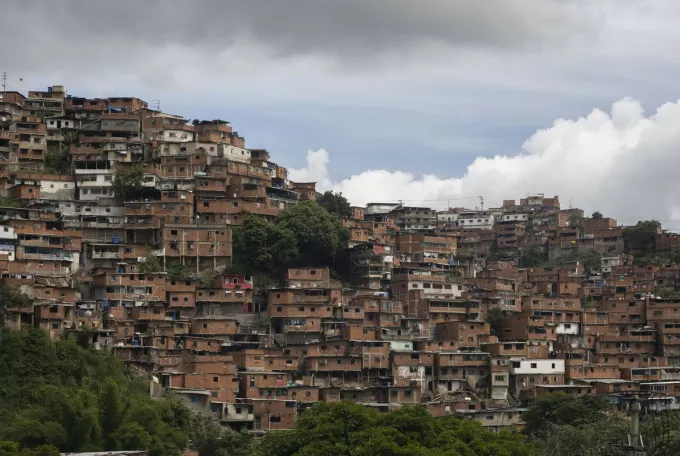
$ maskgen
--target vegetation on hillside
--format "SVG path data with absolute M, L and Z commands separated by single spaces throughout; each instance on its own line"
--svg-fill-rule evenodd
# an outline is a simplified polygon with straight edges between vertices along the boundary
M 5 196 L 0 196 L 0 207 L 6 207 L 17 208 L 21 206 L 19 202 L 19 201 L 16 200 Z
M 520 267 L 525 268 L 529 268 L 538 266 L 546 260 L 546 256 L 544 252 L 540 247 L 536 246 L 529 246 L 522 248 L 520 255 Z
M 7 315 L 7 310 L 13 308 L 24 308 L 32 305 L 32 299 L 21 292 L 19 288 L 4 285 L 0 285 L 0 328 L 5 327 Z
M 656 235 L 661 226 L 660 222 L 653 220 L 648 220 L 644 221 L 639 221 L 636 225 L 623 228 L 623 235 L 627 251 L 642 256 L 655 254 L 655 245 Z
M 351 207 L 349 201 L 343 196 L 341 192 L 336 193 L 332 191 L 326 191 L 317 199 L 317 203 L 326 209 L 330 213 L 343 217 L 347 217 L 351 216 Z
M 468 420 L 462 421 L 453 417 L 432 417 L 423 406 L 409 406 L 383 414 L 359 404 L 344 402 L 340 403 L 318 403 L 306 411 L 297 422 L 293 431 L 268 432 L 252 453 L 256 456 L 291 456 L 295 455 L 314 456 L 345 455 L 368 456 L 454 456 L 458 455 L 473 456 L 528 456 L 532 454 L 532 446 L 526 437 L 508 432 L 493 433 L 483 428 L 478 422 Z
M 135 164 L 129 168 L 124 168 L 116 171 L 113 182 L 113 189 L 116 199 L 120 202 L 122 202 L 129 199 L 129 195 L 141 191 L 143 187 L 143 179 L 144 173 L 142 164 Z
M 58 453 L 55 448 L 62 452 L 145 449 L 153 456 L 178 456 L 191 440 L 203 456 L 225 454 L 206 450 L 213 440 L 229 442 L 230 446 L 247 448 L 249 440 L 241 441 L 215 424 L 194 416 L 186 406 L 175 400 L 153 400 L 149 396 L 145 382 L 137 378 L 110 355 L 81 347 L 72 339 L 53 344 L 41 330 L 33 329 L 23 333 L 2 329 L 0 333 L 0 455 L 47 456 Z
M 560 256 L 552 260 L 546 261 L 540 264 L 541 267 L 559 267 L 567 264 L 582 263 L 584 267 L 585 274 L 588 275 L 592 269 L 600 269 L 602 255 L 591 249 L 590 251 L 574 253 L 568 253 Z
M 235 269 L 250 274 L 280 275 L 289 267 L 334 266 L 340 255 L 348 247 L 349 233 L 342 225 L 337 217 L 315 202 L 308 201 L 301 203 L 283 211 L 276 219 L 273 224 L 253 215 L 245 215 L 242 226 L 234 228 L 233 253 Z
M 62 134 L 63 140 L 49 146 L 45 154 L 44 167 L 46 173 L 62 175 L 71 175 L 71 160 L 69 147 L 77 141 L 77 132 L 63 132 Z
M 561 393 L 554 393 L 537 399 L 535 404 L 522 417 L 526 424 L 524 431 L 530 438 L 535 447 L 535 456 L 571 456 L 575 455 L 594 456 L 624 456 L 629 454 L 625 446 L 630 430 L 630 417 L 626 414 L 616 412 L 615 408 L 606 398 L 588 396 L 578 397 Z M 680 455 L 680 416 L 675 412 L 667 412 L 642 414 L 640 428 L 645 446 L 645 455 L 650 456 Z

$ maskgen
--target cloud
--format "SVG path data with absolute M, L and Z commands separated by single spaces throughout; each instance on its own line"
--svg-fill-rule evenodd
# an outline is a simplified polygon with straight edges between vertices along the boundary
M 13 43 L 14 48 L 36 40 L 50 46 L 50 39 L 56 38 L 66 54 L 72 46 L 92 46 L 92 52 L 72 60 L 94 59 L 123 44 L 135 45 L 128 49 L 147 47 L 157 50 L 165 46 L 179 45 L 208 51 L 218 51 L 242 41 L 257 43 L 279 55 L 320 54 L 349 59 L 357 56 L 385 51 L 403 52 L 403 48 L 428 42 L 435 42 L 455 46 L 475 46 L 495 48 L 517 48 L 543 46 L 545 40 L 564 40 L 585 29 L 591 16 L 582 0 L 487 0 L 483 2 L 439 0 L 423 0 L 415 4 L 410 0 L 198 0 L 187 2 L 160 0 L 100 2 L 87 0 L 37 0 L 29 2 L 10 1 L 3 8 L 1 23 L 6 36 L 12 36 L 11 31 L 22 31 L 20 40 Z
M 370 202 L 403 200 L 409 204 L 420 204 L 440 208 L 451 206 L 477 207 L 477 196 L 484 196 L 488 207 L 500 205 L 503 199 L 520 198 L 529 193 L 541 193 L 560 196 L 563 206 L 571 203 L 589 212 L 598 210 L 625 223 L 632 223 L 637 219 L 652 218 L 664 220 L 680 218 L 680 179 L 676 176 L 680 165 L 680 102 L 662 104 L 653 114 L 646 116 L 642 105 L 634 99 L 625 98 L 613 104 L 609 113 L 596 109 L 586 116 L 574 120 L 558 119 L 549 128 L 538 130 L 525 141 L 519 154 L 476 159 L 467 168 L 463 176 L 444 178 L 433 175 L 416 176 L 406 171 L 368 170 L 341 180 L 332 180 L 330 174 L 330 156 L 326 150 L 310 151 L 307 156 L 307 168 L 291 170 L 291 179 L 318 180 L 320 190 L 331 189 L 342 192 L 354 204 L 363 205 Z M 419 158 L 415 153 L 410 160 L 416 162 Z M 407 160 L 403 165 L 407 170 L 409 165 Z

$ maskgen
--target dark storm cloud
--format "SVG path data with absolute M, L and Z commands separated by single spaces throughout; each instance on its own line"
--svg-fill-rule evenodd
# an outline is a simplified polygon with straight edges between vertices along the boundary
M 11 1 L 3 5 L 0 23 L 5 30 L 12 30 L 20 40 L 13 42 L 14 46 L 64 43 L 65 47 L 98 43 L 103 47 L 152 44 L 159 47 L 175 44 L 204 49 L 228 47 L 236 41 L 253 42 L 264 46 L 281 55 L 314 54 L 346 58 L 383 51 L 398 52 L 402 48 L 425 42 L 437 42 L 445 45 L 500 48 L 520 48 L 541 46 L 547 41 L 565 39 L 590 21 L 589 16 L 578 0 L 241 0 L 200 0 L 188 1 L 166 0 L 35 0 Z

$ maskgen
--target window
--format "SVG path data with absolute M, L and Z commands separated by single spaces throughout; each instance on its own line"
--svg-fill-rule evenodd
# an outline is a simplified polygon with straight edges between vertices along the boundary
M 531 363 L 530 366 L 532 368 L 537 368 L 537 363 Z
M 213 382 L 217 382 L 219 381 L 219 377 L 213 377 Z

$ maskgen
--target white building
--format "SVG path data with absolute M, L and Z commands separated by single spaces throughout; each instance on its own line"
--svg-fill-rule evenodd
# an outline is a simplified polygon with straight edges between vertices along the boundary
M 40 183 L 40 191 L 41 199 L 54 200 L 73 200 L 75 197 L 75 191 L 76 187 L 74 181 L 49 180 L 43 179 L 39 181 Z
M 400 204 L 396 203 L 368 203 L 364 211 L 364 215 L 371 215 L 386 214 L 396 208 Z
M 76 169 L 76 175 L 78 180 L 79 196 L 79 200 L 84 201 L 95 201 L 104 198 L 114 198 L 113 183 L 114 176 L 111 170 L 80 170 Z M 86 172 L 89 174 L 84 174 Z
M 154 139 L 161 141 L 176 143 L 190 142 L 194 142 L 194 133 L 181 128 L 174 128 L 170 127 L 158 132 L 157 136 Z
M 0 226 L 0 255 L 7 255 L 9 260 L 10 261 L 14 261 L 15 257 L 16 244 L 18 241 L 18 236 L 15 231 L 14 227 L 8 226 Z
M 75 129 L 75 121 L 72 119 L 60 118 L 56 118 L 46 118 L 45 121 L 47 125 L 47 130 L 60 129 Z
M 466 286 L 462 284 L 422 281 L 417 281 L 409 280 L 408 285 L 408 290 L 422 290 L 426 298 L 431 299 L 457 299 L 462 297 L 462 293 L 466 290 Z
M 502 216 L 501 221 L 506 222 L 526 222 L 528 219 L 528 214 L 522 213 L 517 213 L 515 214 L 506 214 Z
M 228 144 L 219 144 L 217 150 L 218 152 L 217 157 L 246 163 L 250 163 L 251 159 L 251 154 L 250 150 L 242 148 Z
M 448 210 L 444 211 L 437 212 L 437 222 L 450 223 L 456 224 L 459 220 L 460 212 L 456 212 Z
M 555 330 L 556 328 L 556 334 L 561 334 L 578 335 L 580 328 L 580 324 L 571 322 L 569 323 L 556 323 Z
M 510 372 L 514 375 L 528 375 L 535 374 L 550 375 L 555 374 L 560 375 L 565 373 L 565 360 L 561 359 L 535 359 L 511 358 L 510 363 Z
M 461 228 L 466 229 L 478 229 L 491 230 L 494 226 L 494 216 L 490 212 L 484 211 L 472 211 L 460 213 L 458 223 Z

